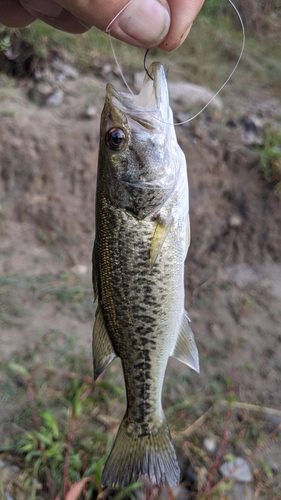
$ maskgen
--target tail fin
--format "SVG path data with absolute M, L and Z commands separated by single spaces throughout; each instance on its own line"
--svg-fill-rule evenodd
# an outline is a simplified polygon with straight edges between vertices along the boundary
M 147 476 L 151 482 L 160 485 L 167 483 L 171 486 L 178 484 L 180 477 L 180 472 L 174 447 L 171 438 L 167 422 L 163 420 L 161 427 L 156 431 L 144 433 L 139 430 L 139 432 L 132 431 L 132 424 L 128 422 L 125 416 L 120 426 L 111 452 L 107 460 L 102 476 L 102 487 L 118 488 L 128 485 L 133 481 L 138 479 L 141 475 Z

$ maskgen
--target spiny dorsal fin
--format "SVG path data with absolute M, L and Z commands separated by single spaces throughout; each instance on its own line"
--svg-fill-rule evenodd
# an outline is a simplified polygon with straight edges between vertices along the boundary
M 95 323 L 93 329 L 93 351 L 94 373 L 94 380 L 96 380 L 109 364 L 116 356 L 109 336 L 105 325 L 103 316 L 102 311 L 100 305 L 98 305 L 95 316 Z
M 158 221 L 156 225 L 154 233 L 151 241 L 150 254 L 150 268 L 152 269 L 155 263 L 163 245 L 172 224 L 172 221 L 169 221 L 167 224 L 160 221 Z
M 196 371 L 199 372 L 199 360 L 198 351 L 195 342 L 193 333 L 190 326 L 190 321 L 188 315 L 185 310 L 177 340 L 173 350 L 170 355 L 175 358 L 189 366 Z

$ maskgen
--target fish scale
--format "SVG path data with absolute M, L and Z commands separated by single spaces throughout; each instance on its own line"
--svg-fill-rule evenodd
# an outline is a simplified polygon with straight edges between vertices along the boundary
M 122 361 L 127 391 L 128 409 L 135 414 L 134 418 L 138 421 L 146 414 L 145 410 L 139 416 L 137 409 L 150 406 L 150 414 L 160 409 L 153 407 L 147 397 L 143 406 L 143 399 L 139 395 L 143 383 L 149 381 L 150 391 L 158 402 L 161 400 L 161 389 L 166 365 L 162 362 L 162 370 L 152 377 L 150 373 L 152 369 L 150 351 L 156 352 L 160 358 L 161 347 L 165 339 L 166 329 L 173 320 L 171 312 L 166 310 L 166 322 L 163 316 L 163 310 L 167 293 L 163 281 L 163 275 L 169 280 L 175 272 L 174 266 L 170 265 L 156 264 L 151 272 L 149 265 L 149 257 L 150 243 L 153 232 L 153 222 L 140 223 L 131 216 L 118 212 L 109 205 L 106 211 L 103 207 L 104 227 L 105 236 L 101 236 L 101 241 L 99 251 L 103 271 L 100 286 L 104 315 L 107 323 L 115 353 Z M 172 345 L 172 339 L 166 347 L 167 355 L 171 352 Z M 118 266 L 115 265 L 114 255 L 118 255 Z M 145 304 L 144 311 L 140 311 L 139 304 Z M 141 371 L 140 364 L 146 366 Z M 110 247 L 110 256 L 106 253 Z M 157 321 L 161 314 L 161 322 Z M 174 291 L 170 289 L 171 297 Z
M 96 379 L 116 356 L 121 359 L 126 389 L 127 407 L 114 444 L 103 471 L 102 485 L 115 488 L 124 486 L 144 475 L 157 484 L 168 483 L 172 485 L 178 483 L 180 473 L 175 452 L 161 402 L 162 387 L 168 359 L 170 354 L 198 371 L 199 367 L 197 350 L 184 306 L 184 261 L 189 243 L 188 190 L 185 158 L 177 143 L 173 126 L 167 123 L 171 120 L 166 79 L 163 67 L 158 63 L 153 63 L 149 73 L 155 77 L 152 83 L 146 76 L 141 94 L 134 97 L 117 91 L 108 84 L 104 108 L 101 117 L 101 125 L 96 204 L 96 235 L 93 256 L 93 279 L 95 296 L 98 303 L 93 334 L 94 375 Z

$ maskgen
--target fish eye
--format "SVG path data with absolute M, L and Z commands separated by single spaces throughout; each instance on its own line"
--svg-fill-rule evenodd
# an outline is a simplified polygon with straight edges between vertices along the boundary
M 121 128 L 114 127 L 108 131 L 105 137 L 105 141 L 107 146 L 113 151 L 118 151 L 122 149 L 124 145 L 126 140 L 126 136 L 124 132 Z

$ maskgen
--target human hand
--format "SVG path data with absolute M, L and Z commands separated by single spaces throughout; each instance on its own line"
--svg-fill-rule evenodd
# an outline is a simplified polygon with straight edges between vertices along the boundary
M 116 38 L 134 46 L 145 48 L 157 46 L 166 51 L 170 51 L 179 46 L 186 38 L 191 28 L 193 22 L 205 0 L 80 0 L 0 0 L 0 23 L 10 27 L 24 27 L 38 19 L 58 29 L 75 34 L 83 33 L 93 26 L 105 31 L 113 19 L 115 20 L 110 27 L 110 34 Z

